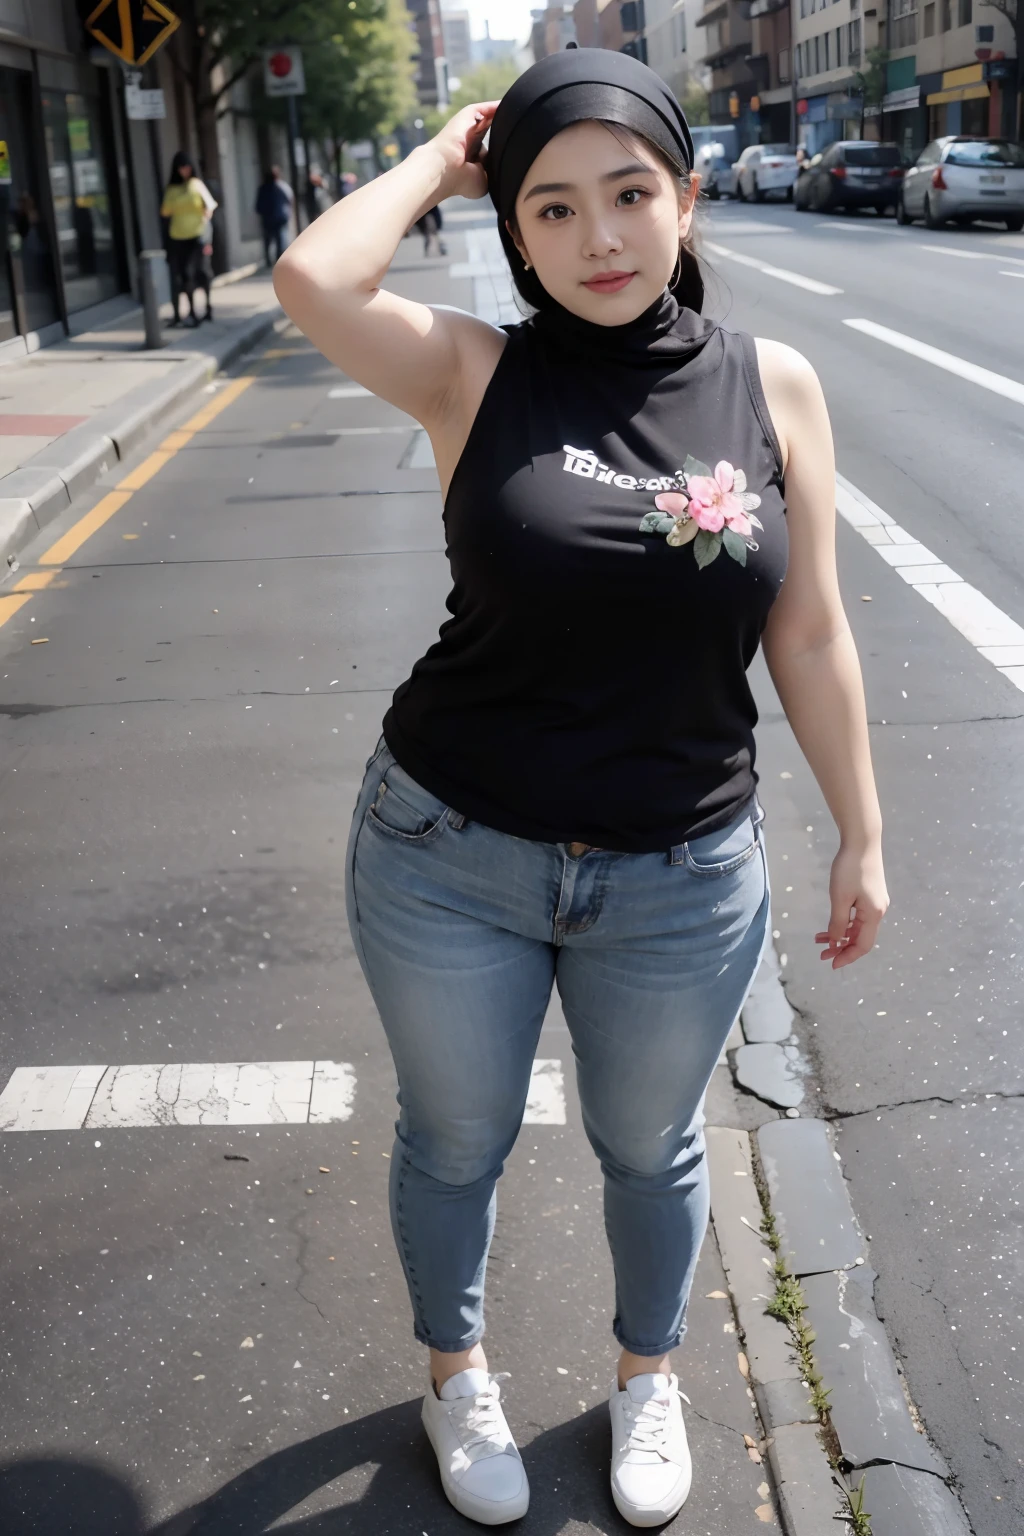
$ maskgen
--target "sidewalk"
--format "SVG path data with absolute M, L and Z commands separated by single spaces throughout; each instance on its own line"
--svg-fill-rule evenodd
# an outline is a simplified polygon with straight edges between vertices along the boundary
M 217 281 L 213 293 L 214 320 L 195 329 L 165 329 L 166 347 L 146 351 L 141 309 L 131 310 L 103 328 L 83 333 L 0 367 L 0 559 L 8 565 L 24 545 L 120 459 L 124 458 L 186 397 L 264 336 L 280 314 L 268 271 L 237 281 Z

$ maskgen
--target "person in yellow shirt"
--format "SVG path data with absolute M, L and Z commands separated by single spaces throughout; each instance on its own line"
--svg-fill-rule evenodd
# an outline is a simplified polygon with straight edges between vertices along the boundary
M 180 325 L 180 296 L 183 291 L 189 302 L 189 322 L 194 326 L 200 323 L 195 311 L 194 296 L 199 264 L 202 258 L 203 230 L 218 205 L 201 178 L 195 175 L 191 159 L 185 152 L 179 150 L 173 157 L 169 178 L 160 209 L 161 217 L 169 219 L 168 250 L 172 306 L 171 326 Z M 203 319 L 211 319 L 208 289 L 207 304 Z

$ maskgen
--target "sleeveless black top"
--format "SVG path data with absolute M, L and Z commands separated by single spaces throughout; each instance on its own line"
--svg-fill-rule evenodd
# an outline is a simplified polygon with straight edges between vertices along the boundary
M 451 481 L 443 513 L 453 584 L 439 638 L 397 690 L 382 729 L 397 762 L 430 791 L 472 821 L 530 840 L 585 843 L 625 852 L 657 852 L 727 824 L 753 799 L 755 786 L 753 730 L 757 716 L 746 675 L 787 566 L 781 454 L 762 393 L 753 340 L 680 309 L 669 291 L 627 326 L 604 327 L 557 309 L 505 327 L 508 338 Z

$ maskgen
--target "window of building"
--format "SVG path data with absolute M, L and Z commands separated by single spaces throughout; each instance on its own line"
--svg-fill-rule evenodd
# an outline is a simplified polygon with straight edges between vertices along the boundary
M 675 20 L 676 24 L 676 51 L 679 53 L 685 53 L 687 49 L 686 16 L 684 11 L 681 11 L 676 14 Z
M 944 33 L 950 30 L 952 25 L 951 14 L 951 0 L 940 0 L 940 31 Z
M 33 131 L 32 75 L 26 70 L 0 67 L 0 137 L 7 149 L 7 168 L 0 185 L 0 341 L 8 339 L 19 330 L 36 331 L 59 319 L 56 282 L 50 237 L 44 207 L 44 174 Z M 23 301 L 18 305 L 11 284 L 12 276 Z
M 973 12 L 973 5 L 972 0 L 958 0 L 958 25 L 962 27 L 967 26 L 972 24 Z
M 923 36 L 927 38 L 933 36 L 935 32 L 935 3 L 924 5 L 923 14 Z
M 119 288 L 117 259 L 97 99 L 76 93 L 45 91 L 42 96 L 44 135 L 67 308 L 70 313 L 115 295 Z
M 831 52 L 831 34 L 827 32 L 822 34 L 823 42 L 824 63 L 823 66 L 826 71 L 832 67 Z
M 790 83 L 790 49 L 781 49 L 778 54 L 778 76 L 779 84 L 781 85 Z

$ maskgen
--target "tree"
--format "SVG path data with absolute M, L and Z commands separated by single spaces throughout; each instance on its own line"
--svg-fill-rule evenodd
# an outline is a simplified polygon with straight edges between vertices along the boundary
M 864 128 L 867 106 L 880 107 L 887 90 L 887 66 L 889 54 L 885 48 L 875 48 L 867 52 L 865 56 L 866 70 L 856 72 L 854 76 L 861 96 L 860 139 L 864 139 Z
M 1024 134 L 1024 0 L 986 0 L 990 5 L 1008 19 L 1014 31 L 1017 67 L 1016 74 L 1017 109 L 1016 126 L 1016 136 L 1019 140 Z
M 477 65 L 460 78 L 459 89 L 453 93 L 450 104 L 443 108 L 429 110 L 423 113 L 425 134 L 432 136 L 457 112 L 466 106 L 482 101 L 496 100 L 501 98 L 521 72 L 519 66 L 511 59 L 503 59 Z
M 710 124 L 710 110 L 708 94 L 705 88 L 695 81 L 690 80 L 679 99 L 688 124 L 692 126 Z
M 219 174 L 216 121 L 236 84 L 259 62 L 264 50 L 285 44 L 296 44 L 312 50 L 353 31 L 360 22 L 370 21 L 387 12 L 389 0 L 176 0 L 175 8 L 184 23 L 168 44 L 168 54 L 192 101 L 203 162 L 208 175 Z
M 343 142 L 383 137 L 413 116 L 417 105 L 414 56 L 417 45 L 404 0 L 383 0 L 377 16 L 356 18 L 349 27 L 309 51 L 305 59 L 307 92 L 301 103 L 303 127 L 309 137 L 332 140 L 336 147 Z

